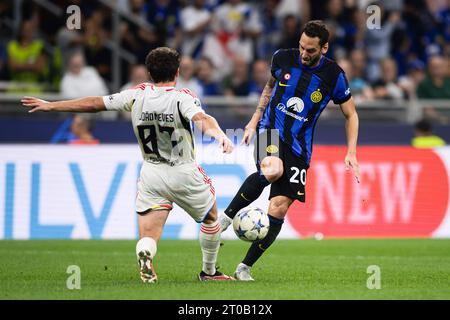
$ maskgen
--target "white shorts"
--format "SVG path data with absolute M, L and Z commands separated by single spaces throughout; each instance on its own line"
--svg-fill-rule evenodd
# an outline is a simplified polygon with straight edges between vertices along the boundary
M 174 202 L 183 209 L 197 222 L 202 222 L 207 214 L 213 206 L 215 201 L 215 191 L 211 180 L 205 173 L 203 169 L 194 162 L 171 166 L 170 164 L 162 163 L 156 164 L 144 161 L 141 169 L 136 200 L 136 209 L 137 213 L 143 213 L 149 210 L 171 210 Z

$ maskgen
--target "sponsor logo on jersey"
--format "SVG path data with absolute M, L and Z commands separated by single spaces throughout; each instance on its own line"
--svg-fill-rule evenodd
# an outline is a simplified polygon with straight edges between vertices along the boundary
M 277 109 L 289 116 L 294 118 L 300 121 L 307 122 L 308 120 L 309 119 L 301 116 L 300 116 L 297 114 L 290 111 L 289 110 L 284 104 L 280 103 L 277 105 Z
M 308 118 L 301 116 L 297 115 L 297 114 L 290 111 L 289 110 L 284 104 L 280 103 L 277 105 L 277 109 L 286 114 L 300 121 L 307 122 L 308 120 Z
M 287 104 L 286 104 L 289 111 L 293 111 L 301 113 L 303 111 L 304 107 L 304 103 L 301 98 L 297 97 L 291 97 L 287 102 Z
M 271 154 L 276 153 L 279 151 L 278 147 L 275 145 L 270 145 L 266 148 L 266 152 Z
M 322 99 L 322 95 L 320 91 L 320 89 L 315 90 L 317 91 L 312 92 L 311 96 L 310 97 L 311 101 L 315 103 L 317 103 L 321 101 Z

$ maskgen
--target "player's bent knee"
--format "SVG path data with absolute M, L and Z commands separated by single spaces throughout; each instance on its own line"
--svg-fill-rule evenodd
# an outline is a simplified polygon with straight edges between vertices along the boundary
M 269 214 L 274 217 L 279 219 L 283 219 L 288 211 L 289 207 L 292 202 L 292 200 L 282 197 L 284 198 L 279 199 L 275 198 L 272 198 L 269 207 Z
M 261 161 L 261 170 L 264 175 L 268 181 L 272 183 L 273 182 L 279 179 L 283 174 L 283 165 L 282 161 L 278 157 L 268 156 Z
M 288 206 L 281 206 L 279 207 L 275 207 L 274 209 L 270 210 L 269 214 L 274 217 L 280 219 L 284 219 L 285 216 L 288 210 Z
M 209 224 L 214 223 L 218 218 L 218 213 L 216 204 L 215 202 L 213 206 L 211 209 L 207 214 L 203 220 L 202 222 Z

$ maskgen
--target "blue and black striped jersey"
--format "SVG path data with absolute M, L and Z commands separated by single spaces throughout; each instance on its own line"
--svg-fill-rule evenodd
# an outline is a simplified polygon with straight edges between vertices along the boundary
M 311 157 L 314 128 L 320 115 L 331 99 L 337 104 L 341 104 L 350 99 L 351 95 L 348 82 L 343 71 L 336 62 L 324 56 L 322 57 L 318 66 L 312 68 L 302 65 L 299 49 L 283 49 L 275 52 L 272 58 L 271 72 L 276 81 L 272 94 L 263 116 L 259 123 L 259 129 L 278 129 L 280 138 L 291 147 L 294 153 L 305 160 L 308 165 Z

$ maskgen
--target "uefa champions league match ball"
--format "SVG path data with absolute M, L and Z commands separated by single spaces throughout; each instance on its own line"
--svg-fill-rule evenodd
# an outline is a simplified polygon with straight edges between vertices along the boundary
M 233 220 L 233 228 L 235 232 L 239 239 L 246 241 L 251 242 L 263 239 L 267 235 L 269 228 L 269 223 L 270 225 L 268 214 L 261 209 L 256 207 L 247 207 L 240 210 L 236 215 Z

